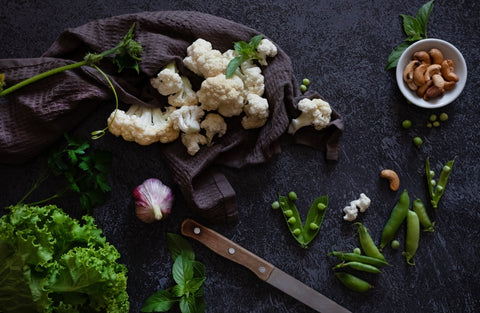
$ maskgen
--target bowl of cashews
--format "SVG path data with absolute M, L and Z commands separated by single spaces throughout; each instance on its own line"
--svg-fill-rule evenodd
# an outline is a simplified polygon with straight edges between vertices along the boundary
M 404 51 L 399 59 L 396 69 L 396 78 L 398 87 L 407 100 L 415 105 L 424 108 L 433 109 L 445 106 L 453 102 L 463 92 L 467 77 L 467 68 L 465 60 L 460 51 L 453 45 L 443 40 L 431 38 L 417 41 L 411 45 Z

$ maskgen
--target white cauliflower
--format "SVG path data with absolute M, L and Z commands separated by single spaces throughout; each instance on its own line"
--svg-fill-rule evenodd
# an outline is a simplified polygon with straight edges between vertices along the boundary
M 199 38 L 192 43 L 187 49 L 187 55 L 183 61 L 186 67 L 196 74 L 206 78 L 216 76 L 221 73 L 225 73 L 229 60 L 228 58 L 224 57 L 220 51 L 212 48 L 212 45 L 209 41 Z
M 362 194 L 361 192 L 360 197 L 357 201 L 358 201 L 356 204 L 357 206 L 360 210 L 360 212 L 365 212 L 368 207 L 370 206 L 371 202 L 370 198 L 368 198 L 363 192 Z
M 261 68 L 256 65 L 250 60 L 243 62 L 240 66 L 236 71 L 234 75 L 239 76 L 242 80 L 244 84 L 244 89 L 246 94 L 255 94 L 263 97 L 265 87 L 264 82 L 264 77 L 262 74 Z
M 205 135 L 207 139 L 207 145 L 211 145 L 214 136 L 221 137 L 226 133 L 227 129 L 227 125 L 222 116 L 216 113 L 208 113 L 205 118 L 200 124 L 201 128 L 205 130 Z
M 185 76 L 181 76 L 182 82 L 182 86 L 181 90 L 173 94 L 168 97 L 168 103 L 172 106 L 176 107 L 187 106 L 196 106 L 199 102 L 196 93 L 193 89 L 189 79 Z
M 263 98 L 258 95 L 254 94 L 249 94 L 247 97 L 247 103 L 244 107 L 244 111 L 246 115 L 242 119 L 241 123 L 244 129 L 250 129 L 262 127 L 266 122 L 269 116 L 269 105 L 267 99 Z
M 267 57 L 273 57 L 277 55 L 277 47 L 270 40 L 266 39 L 262 39 L 256 49 L 258 54 L 259 58 L 258 62 L 262 65 L 266 66 L 268 64 L 267 61 Z
M 206 145 L 208 142 L 207 138 L 203 135 L 199 133 L 193 133 L 185 134 L 185 133 L 181 135 L 181 140 L 183 144 L 187 149 L 188 154 L 192 155 L 192 156 L 196 154 L 200 149 L 200 145 Z
M 200 130 L 200 119 L 204 116 L 205 112 L 198 106 L 183 106 L 175 110 L 168 116 L 173 124 L 173 128 L 181 131 L 184 133 L 198 133 Z
M 178 70 L 174 61 L 172 61 L 163 68 L 157 75 L 157 77 L 150 79 L 150 82 L 153 87 L 157 89 L 160 94 L 166 96 L 177 93 L 181 91 L 183 86 L 183 82 L 181 77 L 178 73 Z
M 296 119 L 292 119 L 288 129 L 288 133 L 294 135 L 300 128 L 312 125 L 316 130 L 320 130 L 328 126 L 330 122 L 332 110 L 330 106 L 327 102 L 323 100 L 318 98 L 312 99 L 304 98 L 298 102 L 298 108 L 302 113 Z
M 227 79 L 224 73 L 216 76 L 206 78 L 202 83 L 200 88 L 197 92 L 198 99 L 201 104 L 201 108 L 206 111 L 216 111 L 225 117 L 230 117 L 239 115 L 242 113 L 244 104 L 244 85 L 241 79 L 235 75 Z
M 127 112 L 120 110 L 113 111 L 109 117 L 107 122 L 108 122 L 109 131 L 116 136 L 122 136 L 123 139 L 127 141 L 134 141 L 141 145 L 149 145 L 156 142 L 166 143 L 176 140 L 179 136 L 179 131 L 174 128 L 169 116 L 170 112 L 164 112 L 159 108 L 152 108 L 140 105 L 131 105 Z
M 368 207 L 370 206 L 371 202 L 371 200 L 363 193 L 361 193 L 359 199 L 350 202 L 350 205 L 345 207 L 343 210 L 344 214 L 345 212 L 344 220 L 350 221 L 354 221 L 357 217 L 359 208 L 361 213 L 365 212 Z

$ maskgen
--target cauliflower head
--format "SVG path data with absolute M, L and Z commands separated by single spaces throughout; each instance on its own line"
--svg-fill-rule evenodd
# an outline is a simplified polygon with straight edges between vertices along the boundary
M 199 38 L 192 43 L 187 49 L 187 56 L 184 58 L 183 62 L 186 67 L 196 74 L 206 78 L 215 76 L 221 73 L 225 73 L 229 60 L 227 57 L 223 56 L 220 51 L 212 48 L 212 45 L 209 41 Z
M 320 130 L 326 128 L 330 122 L 332 110 L 329 104 L 325 101 L 321 99 L 317 98 L 311 99 L 306 98 L 299 101 L 297 107 L 302 113 L 296 119 L 292 119 L 288 129 L 288 133 L 294 135 L 300 128 L 312 125 L 316 130 Z
M 227 125 L 223 117 L 216 113 L 208 113 L 205 118 L 201 123 L 201 128 L 205 130 L 205 135 L 208 141 L 207 144 L 210 145 L 212 144 L 213 138 L 216 134 L 220 138 L 226 133 L 227 129 Z
M 150 79 L 151 85 L 162 95 L 166 96 L 177 93 L 181 91 L 183 86 L 183 82 L 181 77 L 178 73 L 178 70 L 176 66 L 175 62 L 170 62 L 158 73 L 156 77 Z
M 239 77 L 235 75 L 227 79 L 224 73 L 216 76 L 206 78 L 202 83 L 200 88 L 197 92 L 198 99 L 201 104 L 201 108 L 207 111 L 216 111 L 225 117 L 230 117 L 239 115 L 242 113 L 244 104 L 244 86 L 243 82 Z
M 269 105 L 267 99 L 263 98 L 256 94 L 249 94 L 247 97 L 247 103 L 244 107 L 244 111 L 246 115 L 243 117 L 241 123 L 244 129 L 250 129 L 262 127 L 266 122 L 269 116 Z
M 193 89 L 189 79 L 185 76 L 181 76 L 182 82 L 182 86 L 181 90 L 173 94 L 168 97 L 168 103 L 172 106 L 176 107 L 187 106 L 195 106 L 199 104 L 198 98 L 196 93 Z
M 184 133 L 197 133 L 201 130 L 200 123 L 200 119 L 204 116 L 205 112 L 198 106 L 183 106 L 171 112 L 169 116 L 169 120 L 173 123 L 173 128 L 181 131 Z
M 277 55 L 277 47 L 270 40 L 266 39 L 262 39 L 256 49 L 258 54 L 259 59 L 258 60 L 259 64 L 264 65 L 264 66 L 268 65 L 267 61 L 267 57 L 273 57 Z

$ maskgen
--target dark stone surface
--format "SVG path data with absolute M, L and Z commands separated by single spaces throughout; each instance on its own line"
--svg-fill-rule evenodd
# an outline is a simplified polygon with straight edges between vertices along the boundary
M 414 15 L 424 1 L 275 1 L 255 2 L 238 0 L 210 1 L 28 1 L 1 1 L 1 58 L 39 57 L 65 28 L 76 27 L 92 20 L 132 12 L 163 10 L 195 10 L 221 16 L 254 28 L 268 35 L 290 55 L 297 78 L 309 77 L 312 89 L 318 90 L 345 119 L 345 130 L 341 142 L 342 150 L 338 163 L 326 163 L 322 153 L 302 146 L 286 146 L 279 157 L 266 164 L 239 170 L 223 169 L 237 193 L 240 221 L 234 225 L 208 225 L 354 312 L 477 312 L 480 308 L 478 261 L 480 257 L 479 231 L 480 217 L 478 203 L 480 168 L 477 161 L 480 154 L 478 94 L 479 86 L 480 5 L 474 0 L 454 1 L 436 1 L 428 26 L 429 37 L 441 38 L 454 44 L 464 55 L 469 71 L 468 81 L 461 97 L 445 108 L 432 111 L 418 108 L 406 103 L 396 85 L 393 71 L 383 70 L 390 51 L 404 39 L 399 13 Z M 96 146 L 109 149 L 114 153 L 113 189 L 109 202 L 94 211 L 95 218 L 109 240 L 118 248 L 129 271 L 129 292 L 132 312 L 138 312 L 144 300 L 155 291 L 172 285 L 171 262 L 165 239 L 166 231 L 178 232 L 182 219 L 192 216 L 179 191 L 173 186 L 177 200 L 171 220 L 147 226 L 135 218 L 130 193 L 134 187 L 148 177 L 158 177 L 168 184 L 173 185 L 169 172 L 159 159 L 157 146 L 143 147 L 107 136 Z M 385 256 L 392 265 L 377 277 L 365 276 L 376 286 L 371 292 L 361 295 L 348 291 L 334 278 L 331 268 L 337 261 L 325 256 L 330 250 L 350 250 L 359 245 L 354 226 L 342 220 L 342 208 L 364 191 L 372 200 L 372 205 L 360 218 L 378 242 L 382 228 L 400 193 L 392 193 L 379 174 L 383 168 L 392 168 L 400 174 L 402 189 L 406 188 L 412 196 L 427 199 L 423 164 L 428 156 L 434 169 L 439 169 L 446 161 L 456 157 L 453 173 L 437 213 L 429 212 L 435 221 L 436 233 L 422 234 L 415 267 L 406 265 L 400 251 L 384 250 Z M 208 312 L 312 312 L 308 308 L 259 280 L 247 270 L 216 255 L 198 243 L 192 242 L 198 259 L 207 265 L 205 296 Z M 329 194 L 330 204 L 321 231 L 308 250 L 301 249 L 290 236 L 280 214 L 270 209 L 270 204 L 279 194 L 285 194 L 291 190 L 297 191 L 302 217 L 315 196 Z M 15 203 L 39 175 L 45 160 L 41 157 L 21 166 L 0 165 L 0 207 Z M 111 108 L 105 105 L 78 127 L 78 132 L 86 132 L 103 124 Z M 429 129 L 424 126 L 431 113 L 448 112 L 450 119 L 439 128 Z M 63 201 L 58 204 L 74 215 L 81 215 L 74 203 Z M 424 138 L 424 144 L 419 150 L 412 145 L 412 138 L 417 135 Z M 399 126 L 406 117 L 415 125 L 405 131 Z M 404 240 L 404 228 L 397 234 L 400 241 Z

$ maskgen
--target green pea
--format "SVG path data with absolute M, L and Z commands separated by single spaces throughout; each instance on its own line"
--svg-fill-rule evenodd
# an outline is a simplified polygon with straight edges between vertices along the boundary
M 310 80 L 308 78 L 304 78 L 302 81 L 303 85 L 308 86 L 310 85 Z
M 411 127 L 412 126 L 412 122 L 409 120 L 404 120 L 402 123 L 402 127 L 405 129 L 407 129 Z
M 353 253 L 360 255 L 361 255 L 361 249 L 357 247 L 355 249 L 354 247 Z
M 271 205 L 272 209 L 276 209 L 280 208 L 280 203 L 278 201 L 274 201 Z
M 298 199 L 297 195 L 294 191 L 290 191 L 292 192 L 289 192 L 288 196 L 290 200 L 295 201 Z
M 383 267 L 389 264 L 384 260 L 364 255 L 339 251 L 333 251 L 328 254 L 328 256 L 334 256 L 342 260 L 347 261 L 354 261 L 372 265 L 378 268 L 379 268 Z
M 423 140 L 419 137 L 415 137 L 414 136 L 413 141 L 415 145 L 415 146 L 419 147 L 423 144 Z
M 325 204 L 320 202 L 319 204 L 318 202 L 317 209 L 320 210 L 325 210 L 326 206 Z
M 429 122 L 425 125 L 429 128 L 432 128 L 433 127 L 432 123 Z
M 336 272 L 335 275 L 343 285 L 353 291 L 363 293 L 369 291 L 369 290 L 374 287 L 369 283 L 366 281 L 351 274 L 344 272 Z
M 319 229 L 319 225 L 317 225 L 317 224 L 313 222 L 309 224 L 309 226 L 311 230 L 315 230 Z
M 359 262 L 353 261 L 349 261 L 351 262 L 343 262 L 333 267 L 333 270 L 339 269 L 347 267 L 360 271 L 377 274 L 381 273 L 381 272 L 377 267 Z
M 296 236 L 297 236 L 301 234 L 301 230 L 302 229 L 296 228 L 291 232 Z
M 301 84 L 300 87 L 301 92 L 305 92 L 307 90 L 307 86 L 303 84 Z
M 449 117 L 447 113 L 441 113 L 439 117 L 440 121 L 444 122 L 448 120 L 448 116 Z
M 429 119 L 432 123 L 433 122 L 437 120 L 437 115 L 436 114 L 431 114 L 433 115 L 430 115 Z
M 415 265 L 413 258 L 418 248 L 419 243 L 420 231 L 420 226 L 419 219 L 417 215 L 414 211 L 410 210 L 409 209 L 407 217 L 407 226 L 406 233 L 405 250 L 402 254 L 405 256 L 407 264 L 411 265 Z
M 439 127 L 440 126 L 440 122 L 438 121 L 436 121 L 432 123 L 433 127 Z
M 412 206 L 413 210 L 417 215 L 419 219 L 421 225 L 424 231 L 433 232 L 434 232 L 434 224 L 430 219 L 426 211 L 426 209 L 423 203 L 420 199 L 417 198 L 417 199 L 413 201 Z
M 285 216 L 289 218 L 293 216 L 293 214 L 294 214 L 292 210 L 289 209 L 284 211 Z
M 410 204 L 410 199 L 407 190 L 404 190 L 400 196 L 398 201 L 392 210 L 389 218 L 382 231 L 381 239 L 380 244 L 380 248 L 382 249 L 388 245 L 393 239 L 399 228 L 407 216 Z
M 364 225 L 360 223 L 355 223 L 359 226 L 358 229 L 359 238 L 362 249 L 367 256 L 374 257 L 378 259 L 386 261 L 383 255 L 380 251 L 379 251 L 367 229 Z
M 292 216 L 293 217 L 290 217 L 287 221 L 287 223 L 291 225 L 295 224 L 297 220 L 296 218 Z
M 395 250 L 399 249 L 400 245 L 400 242 L 397 240 L 393 240 L 391 243 L 391 245 L 392 249 L 396 249 Z

